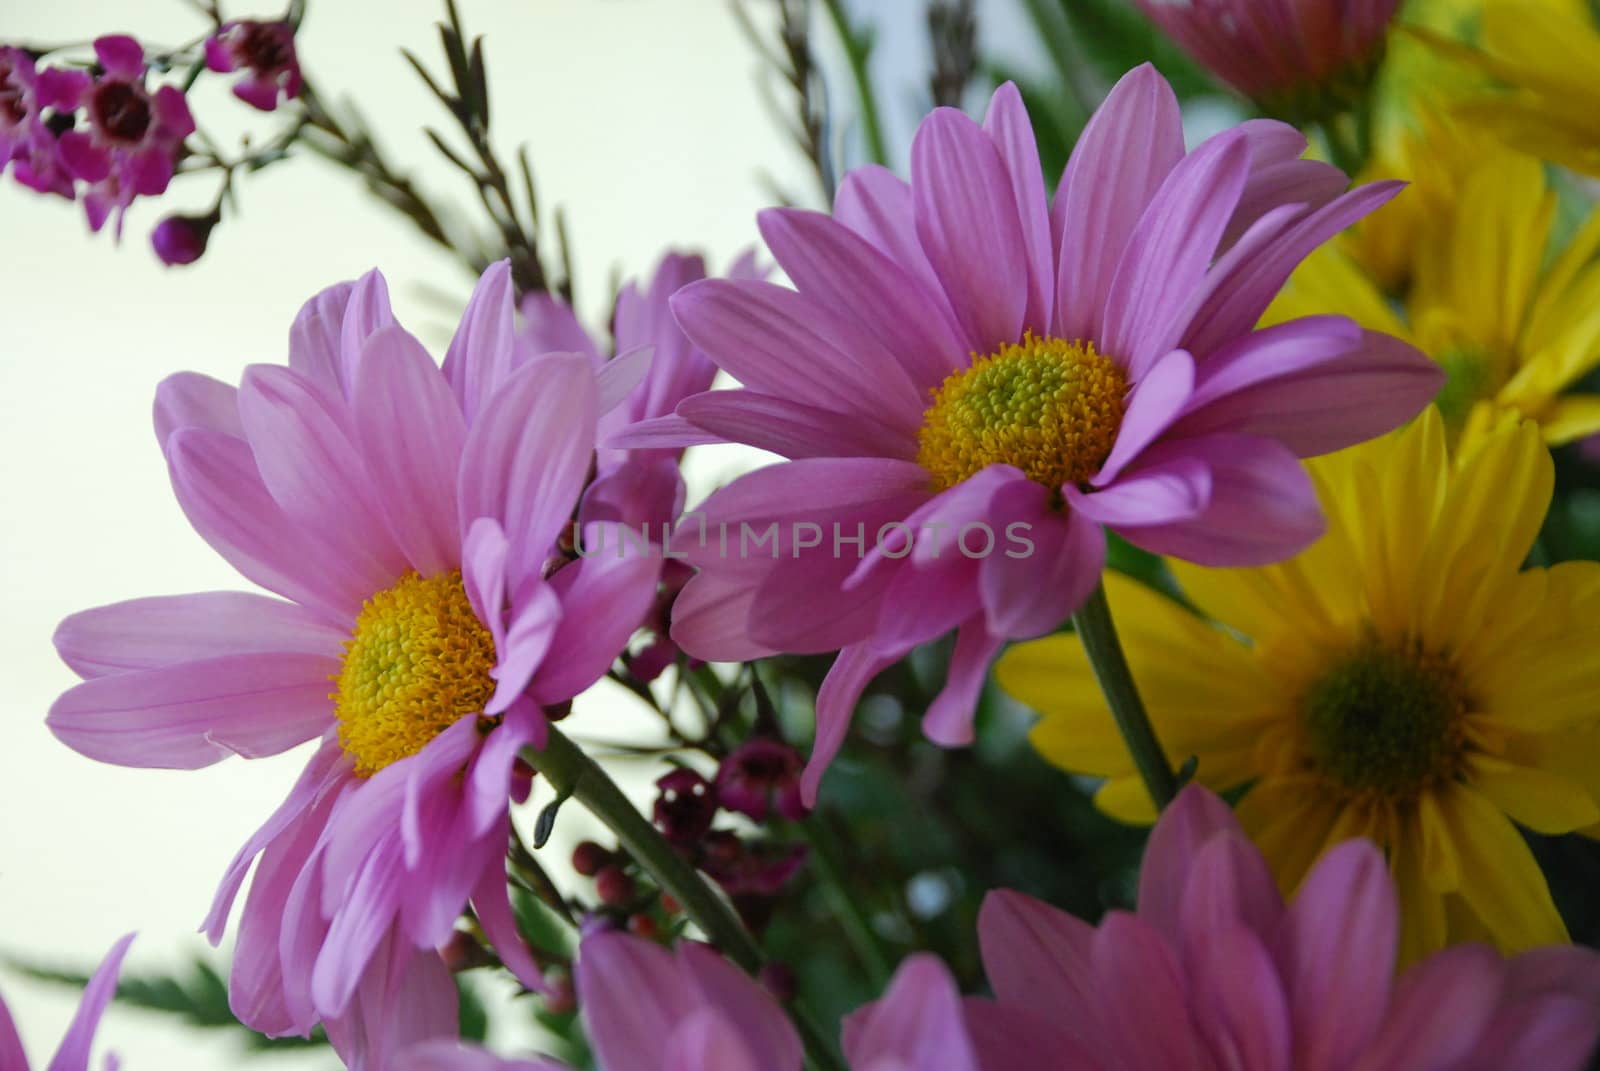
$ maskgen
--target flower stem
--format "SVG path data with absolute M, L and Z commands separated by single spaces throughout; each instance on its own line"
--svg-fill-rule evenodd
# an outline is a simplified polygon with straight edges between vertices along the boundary
M 1103 584 L 1098 584 L 1088 600 L 1072 619 L 1098 682 L 1141 777 L 1158 809 L 1164 808 L 1176 795 L 1179 783 L 1158 740 L 1136 688 L 1116 632 Z
M 887 165 L 888 156 L 879 118 L 875 94 L 868 68 L 868 64 L 871 48 L 870 39 L 859 33 L 853 28 L 841 0 L 824 0 L 824 6 L 840 39 L 856 86 L 861 112 L 862 129 L 870 162 Z
M 758 945 L 734 913 L 629 800 L 605 771 L 552 724 L 544 750 L 524 749 L 521 755 L 548 780 L 559 796 L 575 798 L 617 835 L 619 843 L 683 908 L 716 947 L 747 972 L 756 973 L 764 959 Z M 819 1071 L 839 1071 L 839 1062 L 816 1029 L 799 1015 L 810 1062 Z

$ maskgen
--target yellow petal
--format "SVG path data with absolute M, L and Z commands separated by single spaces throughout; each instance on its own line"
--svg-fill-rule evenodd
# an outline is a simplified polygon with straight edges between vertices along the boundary
M 1333 246 L 1323 246 L 1309 256 L 1292 275 L 1289 281 L 1263 317 L 1262 327 L 1311 315 L 1336 314 L 1347 316 L 1366 328 L 1409 340 L 1408 330 L 1391 308 L 1374 282 L 1357 263 Z M 1373 226 L 1382 227 L 1383 209 L 1374 216 Z
M 1340 816 L 1340 808 L 1326 793 L 1318 780 L 1311 776 L 1264 779 L 1253 786 L 1236 807 L 1237 818 L 1266 858 L 1281 891 L 1288 895 L 1297 887 L 1320 853 L 1329 833 Z
M 1564 834 L 1600 821 L 1600 807 L 1582 785 L 1561 776 L 1487 755 L 1475 755 L 1469 764 L 1467 777 L 1473 787 L 1517 822 L 1537 832 L 1547 834 Z
M 1496 944 L 1507 953 L 1569 940 L 1566 928 L 1551 898 L 1544 876 L 1522 836 L 1493 803 L 1467 786 L 1455 785 L 1441 795 L 1441 814 L 1462 867 L 1461 896 L 1494 937 Z
M 1458 465 L 1421 559 L 1425 566 L 1415 583 L 1416 600 L 1410 616 L 1420 634 L 1452 649 L 1458 637 L 1470 635 L 1469 609 L 1486 582 L 1515 574 L 1545 517 L 1553 487 L 1553 465 L 1534 425 L 1523 424 L 1474 439 Z
M 1139 776 L 1108 779 L 1095 793 L 1093 800 L 1097 808 L 1118 821 L 1132 825 L 1152 825 L 1158 817 L 1158 810 Z
M 1546 443 L 1552 446 L 1562 445 L 1600 432 L 1600 395 L 1569 395 L 1556 400 L 1540 415 L 1539 422 Z
M 1445 946 L 1448 932 L 1443 896 L 1426 878 L 1422 856 L 1413 838 L 1402 838 L 1402 842 L 1390 855 L 1391 872 L 1395 878 L 1400 907 L 1401 926 L 1397 967 L 1402 970 Z

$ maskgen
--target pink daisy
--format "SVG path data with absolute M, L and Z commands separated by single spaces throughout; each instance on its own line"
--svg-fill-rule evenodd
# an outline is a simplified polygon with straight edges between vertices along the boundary
M 559 552 L 590 471 L 597 414 L 630 391 L 640 366 L 618 361 L 597 375 L 583 356 L 517 357 L 509 270 L 503 262 L 484 274 L 441 368 L 393 319 L 380 274 L 324 291 L 305 306 L 292 328 L 289 367 L 252 365 L 238 389 L 194 373 L 172 376 L 158 390 L 154 420 L 179 501 L 197 531 L 247 578 L 282 597 L 222 592 L 140 599 L 74 615 L 56 632 L 57 651 L 86 680 L 55 702 L 48 723 L 61 740 L 88 757 L 129 766 L 198 769 L 230 755 L 271 756 L 314 738 L 322 741 L 293 790 L 230 865 L 204 928 L 217 941 L 251 862 L 260 859 L 240 922 L 230 996 L 240 1019 L 270 1036 L 307 1032 L 319 1019 L 351 1067 L 384 1067 L 391 1046 L 455 1031 L 455 989 L 437 953 L 468 901 L 504 963 L 530 988 L 543 985 L 539 968 L 518 938 L 508 904 L 504 866 L 510 800 L 528 791 L 514 764 L 519 748 L 544 744 L 543 706 L 566 702 L 606 672 L 642 618 L 655 591 L 658 562 L 640 553 L 571 560 Z
M 45 1071 L 88 1071 L 92 1043 L 100 1018 L 115 995 L 123 959 L 134 938 L 134 934 L 128 934 L 116 942 L 89 980 L 78 1008 L 58 1048 Z M 0 998 L 0 1071 L 28 1071 L 30 1066 L 9 1010 Z M 107 1071 L 116 1071 L 118 1064 L 116 1056 L 108 1054 L 105 1063 Z
M 747 661 L 776 653 L 841 652 L 817 699 L 817 738 L 804 782 L 809 804 L 868 680 L 916 646 L 957 630 L 947 683 L 924 717 L 927 736 L 946 746 L 970 742 L 973 710 L 992 655 L 1004 641 L 1053 630 L 1095 589 L 1105 556 L 1104 527 L 1151 551 L 1211 565 L 1253 565 L 1288 558 L 1320 536 L 1324 520 L 1299 459 L 1359 442 L 1408 420 L 1436 393 L 1442 375 L 1421 352 L 1339 316 L 1312 317 L 1257 332 L 1255 323 L 1296 264 L 1320 243 L 1394 196 L 1400 184 L 1374 184 L 1343 193 L 1345 176 L 1327 165 L 1300 159 L 1306 141 L 1280 122 L 1251 121 L 1185 152 L 1177 99 L 1148 65 L 1123 77 L 1084 132 L 1051 202 L 1018 90 L 1001 86 L 982 126 L 953 109 L 936 109 L 913 140 L 910 184 L 875 166 L 855 170 L 842 182 L 832 215 L 778 208 L 759 217 L 764 238 L 795 290 L 755 280 L 704 280 L 681 291 L 672 305 L 685 334 L 745 388 L 697 395 L 610 443 L 630 447 L 724 439 L 771 450 L 792 460 L 748 474 L 706 500 L 678 549 L 700 570 L 675 603 L 673 636 L 688 653 L 712 661 Z
M 1382 56 L 1384 36 L 1401 0 L 1136 0 L 1146 15 L 1217 77 L 1286 118 L 1316 119 L 1319 99 L 1338 98 L 1353 89 L 1357 96 L 1365 87 Z
M 803 1047 L 795 1030 L 770 994 L 707 946 L 686 940 L 671 951 L 642 938 L 611 932 L 588 937 L 580 947 L 577 980 L 586 1031 L 600 1071 L 803 1071 Z M 978 1071 L 963 1030 L 959 993 L 932 956 L 915 956 L 901 967 L 884 998 L 864 1013 L 845 1041 L 846 1052 L 855 1071 Z M 548 1060 L 503 1060 L 479 1048 L 435 1040 L 407 1050 L 399 1062 L 399 1071 L 569 1071 L 565 1066 Z
M 1576 1071 L 1584 1066 L 1600 1031 L 1600 955 L 1573 946 L 1548 946 L 1506 960 L 1486 945 L 1461 945 L 1437 953 L 1394 978 L 1399 908 L 1382 853 L 1368 840 L 1349 840 L 1325 855 L 1286 906 L 1258 850 L 1248 841 L 1228 807 L 1208 790 L 1192 785 L 1167 809 L 1152 834 L 1141 873 L 1138 913 L 1112 912 L 1097 927 L 1013 891 L 992 892 L 980 912 L 979 937 L 994 1000 L 967 1000 L 964 1020 L 985 1068 L 1033 1066 L 1041 1054 L 1078 1057 L 1062 1066 L 1125 1071 L 1222 1071 L 1504 1071 L 1511 1068 Z

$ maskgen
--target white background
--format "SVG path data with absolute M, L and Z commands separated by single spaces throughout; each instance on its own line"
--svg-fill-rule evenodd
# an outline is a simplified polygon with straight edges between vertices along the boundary
M 123 245 L 87 233 L 79 207 L 0 181 L 0 591 L 0 953 L 63 966 L 91 966 L 121 933 L 139 930 L 129 969 L 140 973 L 179 963 L 205 946 L 194 932 L 227 860 L 288 789 L 305 752 L 249 763 L 235 760 L 195 773 L 115 769 L 83 759 L 55 742 L 42 721 L 53 698 L 75 681 L 50 649 L 53 625 L 73 610 L 140 595 L 242 586 L 188 527 L 173 499 L 149 424 L 153 387 L 168 372 L 194 368 L 233 382 L 247 363 L 284 361 L 287 329 L 299 304 L 321 287 L 381 266 L 401 319 L 439 351 L 471 282 L 402 220 L 365 195 L 351 177 L 308 159 L 243 179 L 243 215 L 222 225 L 203 261 L 188 269 L 163 269 L 149 250 L 146 235 L 162 210 L 205 208 L 214 192 L 208 178 L 187 179 L 131 214 Z M 721 0 L 462 0 L 469 31 L 486 35 L 496 131 L 503 149 L 528 140 L 544 205 L 566 205 L 579 266 L 580 306 L 592 322 L 606 304 L 609 279 L 646 270 L 667 245 L 701 247 L 719 267 L 755 238 L 753 213 L 771 201 L 762 173 L 811 198 L 815 186 L 753 89 L 758 63 Z M 313 0 L 299 48 L 328 95 L 354 95 L 395 159 L 413 167 L 430 190 L 461 200 L 471 191 L 431 153 L 418 128 L 448 123 L 397 54 L 403 45 L 436 62 L 433 0 Z M 123 30 L 166 45 L 191 38 L 204 25 L 179 2 L 2 1 L 0 41 L 65 42 Z M 214 1068 L 237 1058 L 233 1037 L 199 1035 L 151 1013 L 112 1008 L 95 1051 L 117 1048 L 128 1070 Z M 888 0 L 865 7 L 885 23 L 879 56 L 897 157 L 921 107 L 921 4 Z M 0 966 L 0 985 L 37 1069 L 47 1061 L 77 1002 L 73 993 L 27 981 Z M 270 132 L 273 123 L 218 91 L 196 97 L 201 122 L 214 130 Z M 615 738 L 625 730 L 625 701 L 598 695 L 580 707 L 573 731 Z M 985 5 L 987 39 L 1015 54 L 1017 19 L 1000 3 Z M 327 1055 L 259 1059 L 261 1067 L 332 1067 Z M 849 99 L 845 80 L 834 78 L 835 97 Z

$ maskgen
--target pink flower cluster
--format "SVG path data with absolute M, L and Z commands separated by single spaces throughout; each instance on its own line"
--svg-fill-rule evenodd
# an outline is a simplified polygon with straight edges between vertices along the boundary
M 1188 787 L 1165 813 L 1151 836 L 1141 874 L 1138 913 L 1112 912 L 1097 927 L 1018 893 L 991 892 L 980 914 L 979 937 L 993 998 L 962 998 L 943 963 L 923 954 L 905 960 L 883 998 L 845 1020 L 842 1048 L 854 1071 L 984 1071 L 1044 1067 L 1092 1071 L 1579 1071 L 1600 1034 L 1600 956 L 1587 949 L 1553 946 L 1505 960 L 1486 946 L 1457 946 L 1394 976 L 1398 910 L 1392 881 L 1379 851 L 1368 841 L 1349 841 L 1323 858 L 1292 903 L 1284 904 L 1261 857 L 1222 801 L 1202 787 Z M 770 996 L 703 945 L 680 943 L 675 955 L 640 938 L 605 932 L 585 939 L 577 965 L 580 1002 L 602 1071 L 801 1071 L 801 1041 Z M 433 1042 L 404 1052 L 402 1071 L 564 1071 L 553 1061 L 503 1060 L 453 1042 Z

